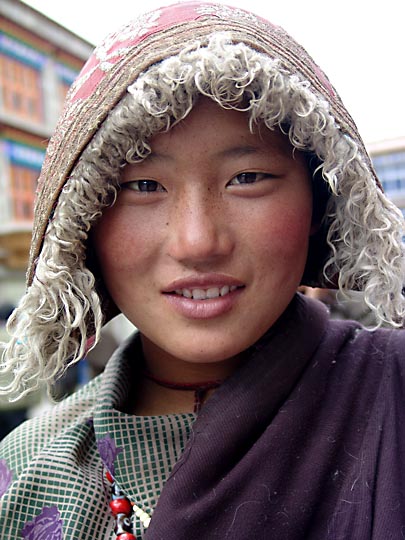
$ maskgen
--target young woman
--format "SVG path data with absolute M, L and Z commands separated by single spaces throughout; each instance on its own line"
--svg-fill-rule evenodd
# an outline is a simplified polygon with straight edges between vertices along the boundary
M 70 91 L 62 118 L 51 141 L 39 183 L 27 292 L 8 323 L 12 338 L 3 357 L 3 370 L 15 376 L 7 391 L 16 398 L 45 381 L 49 385 L 72 364 L 83 357 L 104 323 L 121 311 L 140 330 L 119 347 L 101 376 L 41 417 L 24 423 L 0 445 L 0 524 L 7 537 L 33 540 L 90 539 L 311 539 L 400 539 L 405 528 L 405 451 L 404 374 L 404 285 L 403 218 L 383 194 L 357 129 L 328 79 L 303 49 L 281 29 L 245 11 L 213 4 L 183 3 L 146 14 L 108 37 L 95 51 Z M 377 319 L 395 328 L 369 331 L 354 322 L 330 320 L 322 304 L 295 293 L 300 285 L 362 290 Z

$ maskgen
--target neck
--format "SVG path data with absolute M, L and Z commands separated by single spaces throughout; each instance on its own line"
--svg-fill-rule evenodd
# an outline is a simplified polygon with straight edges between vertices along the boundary
M 143 336 L 141 337 L 144 360 L 144 365 L 145 371 L 158 379 L 169 381 L 173 383 L 180 384 L 184 383 L 189 384 L 193 383 L 198 384 L 205 381 L 222 380 L 231 375 L 240 364 L 242 360 L 242 355 L 217 361 L 207 362 L 193 362 L 175 357 L 157 347 Z
M 176 413 L 198 412 L 201 407 L 208 398 L 225 379 L 235 370 L 242 360 L 241 356 L 217 362 L 199 363 L 194 363 L 175 358 L 159 349 L 142 336 L 142 343 L 144 359 L 144 368 L 139 386 L 135 392 L 136 398 L 132 413 L 139 415 L 158 415 Z

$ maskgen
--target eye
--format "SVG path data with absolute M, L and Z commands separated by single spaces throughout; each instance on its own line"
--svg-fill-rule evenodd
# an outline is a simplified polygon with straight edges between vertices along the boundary
M 145 180 L 135 180 L 127 182 L 121 184 L 121 188 L 135 191 L 144 193 L 149 192 L 161 192 L 166 191 L 164 187 L 157 181 L 144 179 Z
M 273 178 L 273 175 L 268 173 L 248 172 L 244 172 L 235 176 L 228 184 L 232 186 L 257 183 L 258 182 L 268 178 Z

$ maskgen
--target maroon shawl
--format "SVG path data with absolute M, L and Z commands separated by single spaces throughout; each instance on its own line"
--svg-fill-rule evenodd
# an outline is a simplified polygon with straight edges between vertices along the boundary
M 401 539 L 405 537 L 405 420 L 404 401 L 405 379 L 402 359 L 405 346 L 405 332 L 396 330 L 365 331 L 353 322 L 329 321 L 324 306 L 298 297 L 276 325 L 252 350 L 249 360 L 208 400 L 195 424 L 193 436 L 163 490 L 146 535 L 147 540 L 269 539 L 282 540 L 372 539 L 377 540 Z

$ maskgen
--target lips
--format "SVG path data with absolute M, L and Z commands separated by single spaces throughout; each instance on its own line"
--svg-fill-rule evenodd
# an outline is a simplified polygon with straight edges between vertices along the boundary
M 185 317 L 193 319 L 206 319 L 215 318 L 226 313 L 231 310 L 238 301 L 239 296 L 245 287 L 245 284 L 239 280 L 230 276 L 219 274 L 207 274 L 194 276 L 176 280 L 170 284 L 162 292 L 169 303 L 175 311 Z
M 225 274 L 209 273 L 211 274 L 203 274 L 193 275 L 175 280 L 162 289 L 162 293 L 176 295 L 189 299 L 202 300 L 218 298 L 227 295 L 237 289 L 246 286 L 243 282 L 236 278 Z
M 201 288 L 197 288 L 189 289 L 190 288 L 177 289 L 173 292 L 178 295 L 189 299 L 198 300 L 207 300 L 225 296 L 238 288 L 236 285 L 223 285 L 219 287 L 212 287 L 205 289 Z

